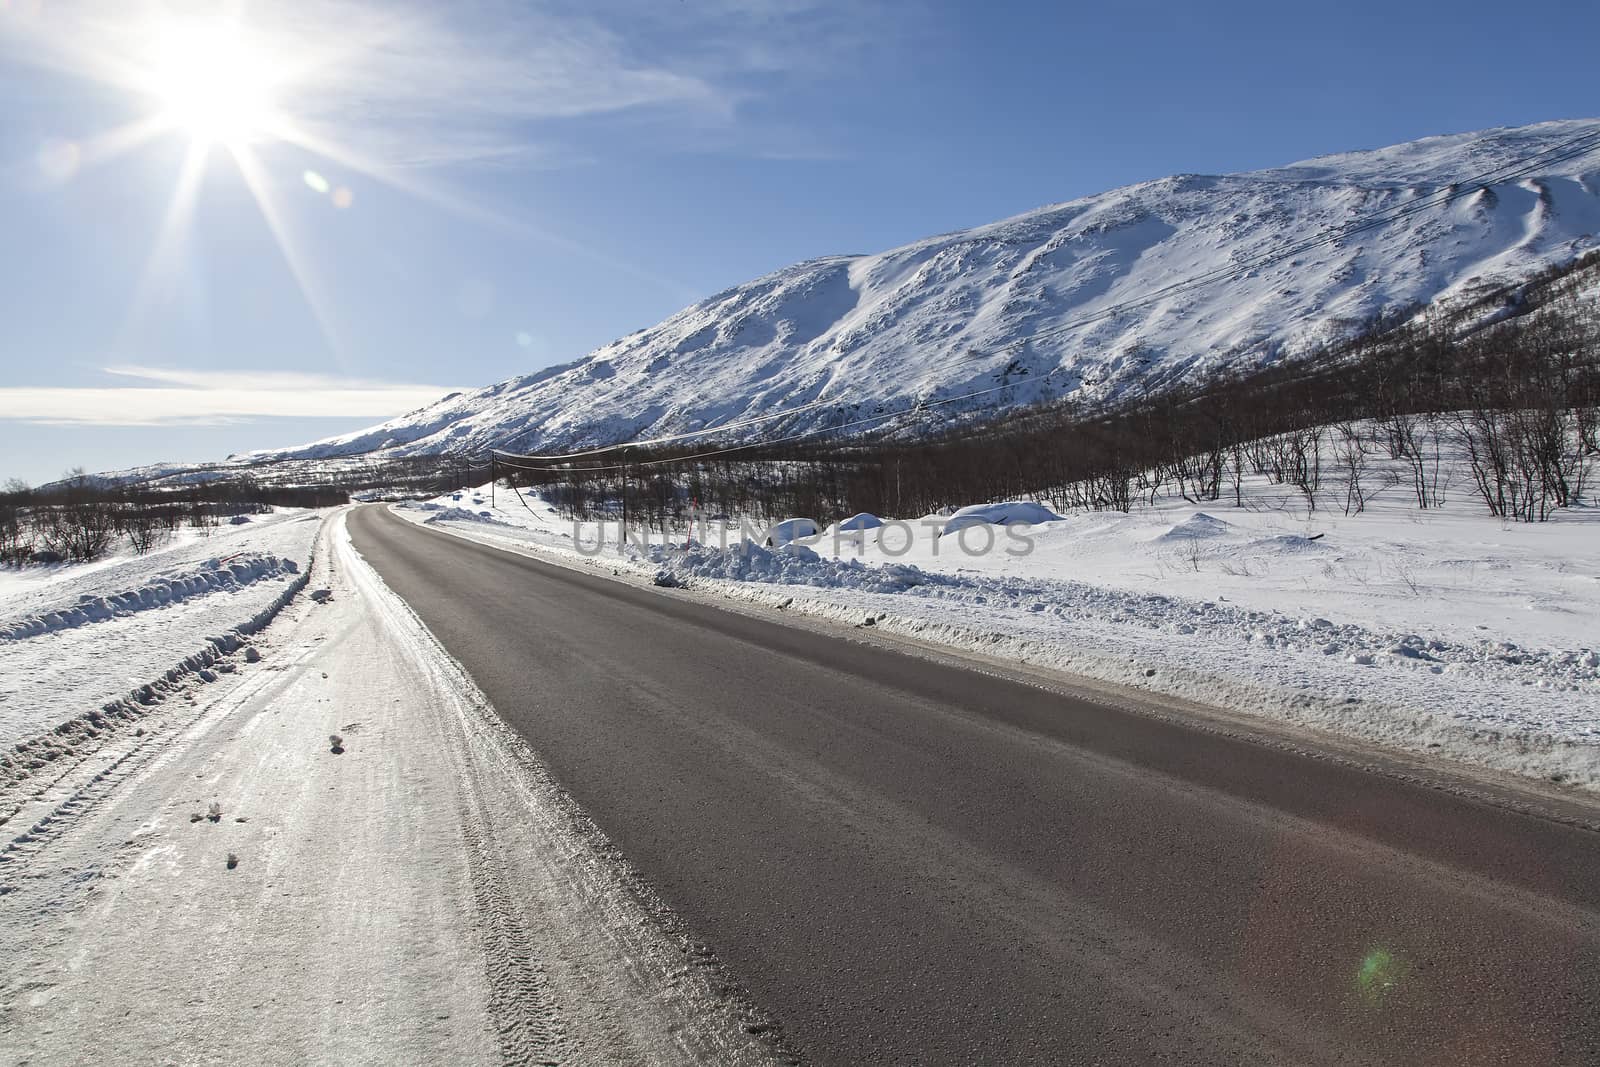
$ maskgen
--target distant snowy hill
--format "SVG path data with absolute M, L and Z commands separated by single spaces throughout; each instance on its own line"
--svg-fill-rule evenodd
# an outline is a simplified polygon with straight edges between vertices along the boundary
M 1281 168 L 1224 176 L 1181 175 L 1121 188 L 874 255 L 829 257 L 798 264 L 724 291 L 578 361 L 454 396 L 365 431 L 253 458 L 324 458 L 375 452 L 396 456 L 506 448 L 527 451 L 606 443 L 712 426 L 825 400 L 787 421 L 744 431 L 763 435 L 833 425 L 921 401 L 1008 385 L 967 407 L 1076 395 L 1093 397 L 1293 356 L 1352 331 L 1376 314 L 1465 297 L 1600 246 L 1600 151 L 1480 188 L 1451 186 L 1550 150 L 1600 125 L 1591 119 L 1436 137 L 1383 149 L 1327 156 Z M 1391 224 L 1329 241 L 1272 265 L 1251 265 L 1276 250 L 1409 205 L 1421 209 Z M 1224 276 L 1202 287 L 1162 295 L 1167 288 L 1212 271 Z

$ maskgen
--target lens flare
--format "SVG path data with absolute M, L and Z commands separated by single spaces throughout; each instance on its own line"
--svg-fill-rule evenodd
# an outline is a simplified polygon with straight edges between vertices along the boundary
M 76 174 L 82 162 L 82 151 L 78 143 L 68 140 L 56 140 L 52 139 L 41 146 L 38 157 L 39 168 L 46 177 L 55 181 L 65 181 Z
M 1363 1000 L 1371 1004 L 1381 1003 L 1400 985 L 1406 970 L 1404 963 L 1389 950 L 1376 946 L 1364 956 L 1358 967 L 1355 978 L 1357 990 Z

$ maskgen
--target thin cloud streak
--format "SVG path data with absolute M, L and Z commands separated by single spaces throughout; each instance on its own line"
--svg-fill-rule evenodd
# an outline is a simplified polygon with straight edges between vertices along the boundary
M 276 104 L 289 114 L 339 127 L 359 150 L 390 166 L 435 165 L 497 159 L 536 149 L 526 125 L 641 110 L 694 115 L 698 120 L 731 121 L 737 97 L 698 72 L 670 69 L 585 14 L 479 0 L 442 9 L 378 3 L 371 0 L 289 0 L 244 9 L 243 20 L 253 40 L 280 66 L 281 92 Z M 96 79 L 143 93 L 137 56 L 148 54 L 163 7 L 101 0 L 62 0 L 28 15 L 0 10 L 0 53 L 14 61 Z
M 0 387 L 0 419 L 47 425 L 112 426 L 195 426 L 222 425 L 266 418 L 386 419 L 425 406 L 456 390 L 434 385 L 386 382 L 293 372 L 263 371 L 228 372 L 120 366 L 105 368 L 112 375 L 157 383 L 151 386 L 70 387 Z
M 899 0 L 868 10 L 841 0 L 795 0 L 783 3 L 718 0 L 702 4 L 524 2 L 472 0 L 446 6 L 355 0 L 287 0 L 239 8 L 250 34 L 281 69 L 280 109 L 308 125 L 338 129 L 347 147 L 383 166 L 509 165 L 522 158 L 544 166 L 555 130 L 581 120 L 620 115 L 650 116 L 680 138 L 721 130 L 719 141 L 737 144 L 743 105 L 776 92 L 773 77 L 819 80 L 858 61 L 869 46 L 881 47 L 887 28 L 902 35 L 919 22 L 906 16 L 920 0 Z M 138 57 L 149 53 L 152 25 L 183 5 L 131 4 L 124 0 L 56 0 L 27 16 L 0 3 L 0 54 L 16 62 L 88 77 L 143 92 Z

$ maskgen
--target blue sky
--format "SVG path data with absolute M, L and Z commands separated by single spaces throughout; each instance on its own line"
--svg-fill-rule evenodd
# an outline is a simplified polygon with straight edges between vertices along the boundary
M 1597 114 L 1592 51 L 1600 36 L 1600 5 L 1546 5 L 1529 18 L 1492 4 L 1246 4 L 653 0 L 639 3 L 484 0 L 412 7 L 375 0 L 298 0 L 237 4 L 0 0 L 0 225 L 8 251 L 0 262 L 0 474 L 42 482 L 79 463 L 96 471 L 161 460 L 200 460 L 357 429 L 438 395 L 569 360 L 736 282 L 813 255 L 871 251 L 1166 173 L 1244 170 L 1439 133 Z

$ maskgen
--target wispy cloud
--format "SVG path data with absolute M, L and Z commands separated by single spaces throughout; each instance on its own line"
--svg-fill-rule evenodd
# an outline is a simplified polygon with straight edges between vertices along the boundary
M 453 390 L 438 386 L 275 371 L 212 371 L 126 366 L 106 367 L 111 375 L 151 384 L 101 387 L 0 387 L 0 419 L 50 425 L 136 426 L 219 425 L 276 417 L 321 417 L 355 419 L 382 419 L 410 411 L 437 400 Z
M 667 129 L 720 132 L 726 144 L 744 103 L 780 91 L 784 77 L 819 78 L 856 59 L 869 42 L 883 40 L 884 21 L 911 0 L 864 5 L 838 0 L 658 2 L 654 0 L 469 0 L 443 5 L 372 0 L 282 0 L 240 7 L 250 31 L 283 66 L 283 108 L 296 120 L 316 129 L 335 130 L 350 148 L 387 166 L 542 159 L 576 120 L 619 115 L 651 119 Z M 0 50 L 14 60 L 127 84 L 163 12 L 204 10 L 205 4 L 130 3 L 126 0 L 58 0 L 33 8 L 0 4 Z
M 345 0 L 304 0 L 271 8 L 262 31 L 313 44 L 305 62 L 306 79 L 288 104 L 307 121 L 341 130 L 360 150 L 395 165 L 506 161 L 545 153 L 542 142 L 561 122 L 636 111 L 719 123 L 730 119 L 736 97 L 706 77 L 678 68 L 643 52 L 590 14 L 537 4 L 502 4 L 484 0 L 447 6 L 407 8 Z

